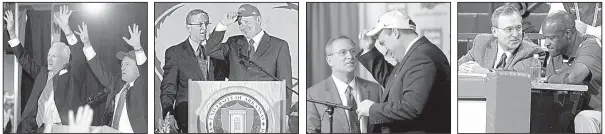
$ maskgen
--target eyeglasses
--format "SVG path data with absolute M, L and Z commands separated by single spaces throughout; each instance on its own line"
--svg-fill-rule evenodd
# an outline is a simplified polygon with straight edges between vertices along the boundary
M 201 23 L 195 24 L 187 23 L 187 25 L 192 25 L 200 27 L 208 27 L 208 25 L 212 24 L 208 22 L 204 22 L 206 23 Z
M 501 29 L 503 28 L 494 27 L 496 28 L 504 31 L 504 32 L 509 34 L 514 32 L 518 32 L 522 31 L 522 25 L 518 25 L 514 27 L 508 27 Z
M 347 54 L 348 53 L 349 53 L 354 56 L 357 55 L 358 52 L 355 50 L 341 50 L 335 53 L 329 54 L 327 55 L 329 56 L 335 55 L 342 56 L 343 56 Z

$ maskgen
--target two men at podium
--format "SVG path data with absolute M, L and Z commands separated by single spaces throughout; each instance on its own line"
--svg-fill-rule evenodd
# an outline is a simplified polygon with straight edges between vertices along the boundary
M 188 39 L 177 45 L 171 47 L 166 50 L 164 70 L 163 78 L 161 84 L 161 93 L 160 97 L 163 111 L 164 120 L 172 120 L 176 119 L 179 131 L 184 133 L 188 132 L 188 122 L 192 117 L 188 117 L 188 80 L 199 81 L 223 81 L 227 78 L 231 81 L 280 81 L 285 79 L 288 88 L 292 88 L 292 75 L 291 58 L 288 43 L 281 39 L 270 35 L 261 28 L 262 17 L 258 8 L 249 4 L 243 4 L 234 12 L 227 13 L 212 31 L 208 31 L 208 26 L 210 22 L 209 14 L 201 9 L 196 9 L 192 10 L 187 14 L 186 19 L 187 29 L 189 33 Z M 223 43 L 223 39 L 226 38 L 226 29 L 233 24 L 236 24 L 243 35 L 228 37 L 227 41 Z M 287 90 L 285 105 L 290 108 L 292 92 Z

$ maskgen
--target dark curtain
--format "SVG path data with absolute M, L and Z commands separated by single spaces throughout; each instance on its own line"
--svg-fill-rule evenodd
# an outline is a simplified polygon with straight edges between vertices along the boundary
M 25 34 L 25 38 L 22 43 L 27 52 L 29 52 L 37 64 L 43 65 L 44 67 L 47 63 L 46 59 L 48 50 L 51 45 L 51 35 L 50 37 L 51 29 L 51 24 L 50 11 L 27 11 L 28 20 L 26 23 Z M 33 87 L 34 81 L 36 76 L 32 76 L 26 73 L 23 73 L 21 79 L 21 111 L 23 111 L 31 93 Z M 22 72 L 26 72 L 24 69 Z
M 312 72 L 307 74 L 307 88 L 308 88 L 325 79 L 331 75 L 330 67 L 326 63 L 325 45 L 330 38 L 340 35 L 345 35 L 357 42 L 357 36 L 360 30 L 359 27 L 359 3 L 307 3 L 307 58 L 307 72 Z

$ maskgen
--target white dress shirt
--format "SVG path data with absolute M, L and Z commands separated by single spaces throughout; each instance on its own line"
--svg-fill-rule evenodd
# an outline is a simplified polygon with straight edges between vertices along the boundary
M 191 38 L 188 38 L 190 44 L 194 52 L 194 55 L 197 55 L 198 54 L 197 50 L 198 50 L 199 45 L 205 46 L 206 44 L 206 40 L 204 40 L 201 44 L 192 40 Z
M 118 113 L 120 114 L 121 114 L 119 121 L 119 130 L 120 132 L 129 133 L 134 133 L 133 129 L 132 129 L 130 121 L 128 117 L 128 112 L 126 102 L 125 103 L 122 108 L 123 108 L 122 113 Z M 125 87 L 126 85 L 123 86 L 121 90 L 116 96 L 114 99 L 115 104 L 114 105 L 114 117 L 117 116 L 118 112 L 117 114 L 119 100 L 121 96 L 121 93 L 125 91 L 126 90 Z M 129 84 L 131 89 L 134 85 L 134 82 L 129 83 L 128 82 L 128 86 Z M 142 114 L 144 114 L 143 112 Z
M 505 63 L 509 61 L 508 60 L 512 57 L 512 53 L 503 49 L 499 44 L 498 42 L 497 49 L 498 47 L 497 51 L 496 60 L 495 59 L 493 68 L 495 69 L 499 63 L 501 58 L 503 53 L 508 57 L 505 59 Z
M 349 83 L 348 84 L 334 76 L 333 74 L 332 77 L 336 87 L 341 100 L 344 106 L 350 106 L 348 103 L 348 97 L 345 93 L 347 89 L 348 85 L 349 86 L 352 88 L 351 93 L 355 99 L 356 104 L 359 106 L 360 102 L 361 104 L 359 89 L 356 83 L 356 78 L 352 78 L 354 79 Z M 358 119 L 360 122 L 360 128 L 362 133 L 365 133 L 365 131 L 368 131 L 363 128 L 361 128 L 366 126 L 361 124 L 365 124 L 366 120 Z M 345 110 L 346 117 L 349 117 L 349 110 Z

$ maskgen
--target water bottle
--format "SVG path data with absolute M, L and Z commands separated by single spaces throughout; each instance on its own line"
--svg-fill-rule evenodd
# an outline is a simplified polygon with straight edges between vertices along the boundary
M 531 73 L 530 76 L 531 82 L 540 82 L 541 76 L 540 77 L 541 71 L 542 69 L 540 60 L 539 59 L 539 55 L 537 54 L 533 54 L 533 63 L 531 67 L 530 68 Z

